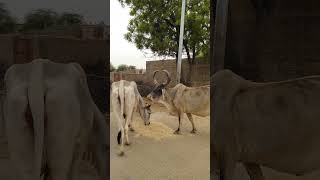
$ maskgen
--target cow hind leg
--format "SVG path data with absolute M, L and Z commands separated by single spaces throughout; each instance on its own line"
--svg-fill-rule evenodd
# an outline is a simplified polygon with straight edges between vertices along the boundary
M 126 141 L 125 145 L 130 145 L 128 133 L 129 131 L 127 130 L 129 130 L 128 126 L 125 126 L 124 130 L 125 132 Z
M 250 163 L 244 163 L 245 169 L 246 167 L 247 172 L 249 175 L 251 180 L 265 180 L 265 177 L 264 177 L 261 169 L 259 165 L 258 164 Z
M 121 139 L 120 150 L 118 155 L 121 156 L 125 155 L 124 154 L 124 141 L 125 133 L 124 135 L 125 132 L 123 127 L 120 128 L 121 130 L 120 129 L 121 133 Z
M 234 175 L 236 166 L 236 162 L 232 160 L 230 159 L 232 158 L 227 158 L 222 161 L 222 165 L 220 171 L 220 180 L 234 180 Z
M 62 143 L 65 145 L 60 144 L 62 145 L 54 146 L 48 145 L 48 149 L 52 148 L 52 150 L 48 150 L 49 158 L 48 162 L 50 169 L 50 174 L 51 180 L 71 180 L 72 174 L 74 162 L 73 160 L 74 148 L 70 145 Z M 68 141 L 70 142 L 68 143 L 73 144 L 72 141 Z
M 107 164 L 109 161 L 108 144 L 108 140 L 106 139 L 109 139 L 107 132 L 107 124 L 103 116 L 99 116 L 99 113 L 97 107 L 95 107 L 97 111 L 95 115 L 95 119 L 94 123 L 96 128 L 95 129 L 91 134 L 91 139 L 90 141 L 92 145 L 91 144 L 91 149 L 93 149 L 94 155 L 94 159 L 95 165 L 100 175 L 100 180 L 104 180 L 108 179 L 107 172 Z
M 125 142 L 126 145 L 130 145 L 128 131 L 129 130 L 129 126 L 131 123 L 132 122 L 133 110 L 130 112 L 129 111 L 127 118 L 124 129 L 126 138 L 126 144 Z
M 173 133 L 175 134 L 180 134 L 181 118 L 181 114 L 179 112 L 178 119 L 179 122 L 177 130 Z
M 47 124 L 46 139 L 47 161 L 49 168 L 50 180 L 73 180 L 73 169 L 75 169 L 75 155 L 77 152 L 82 150 L 80 146 L 77 145 L 77 138 L 80 127 L 80 119 L 79 106 L 76 105 L 80 103 L 74 103 L 72 96 L 67 99 L 69 100 L 63 100 L 49 94 L 47 97 L 46 105 L 47 117 L 48 117 Z
M 33 167 L 30 162 L 33 162 L 33 157 L 34 153 L 33 148 L 33 129 L 32 124 L 29 123 L 33 120 L 31 116 L 26 117 L 28 113 L 26 113 L 28 104 L 26 95 L 23 90 L 22 92 L 18 91 L 8 95 L 6 110 L 6 116 L 5 120 L 6 130 L 8 141 L 8 149 L 11 160 L 16 168 L 17 176 L 22 179 L 26 180 L 30 180 L 34 179 Z M 21 94 L 25 94 L 25 96 L 21 96 Z
M 120 146 L 121 142 L 121 131 L 120 129 L 117 135 L 117 141 Z
M 212 157 L 212 163 L 211 171 L 212 173 L 210 174 L 218 180 L 220 179 L 220 168 L 217 156 L 217 154 L 214 149 L 214 147 L 211 151 Z
M 191 113 L 186 113 L 188 118 L 191 123 L 192 127 L 191 133 L 196 133 L 197 130 L 196 129 L 194 123 L 193 118 Z

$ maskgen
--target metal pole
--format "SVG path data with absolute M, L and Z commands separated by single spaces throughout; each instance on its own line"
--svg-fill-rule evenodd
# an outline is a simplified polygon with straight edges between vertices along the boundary
M 181 75 L 181 64 L 182 54 L 183 42 L 184 30 L 184 26 L 185 12 L 186 0 L 182 0 L 181 18 L 180 26 L 180 30 L 179 45 L 178 55 L 177 70 L 177 83 L 180 83 Z

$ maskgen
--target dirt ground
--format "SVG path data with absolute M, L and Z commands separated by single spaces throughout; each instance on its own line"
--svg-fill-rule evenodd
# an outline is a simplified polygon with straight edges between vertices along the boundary
M 110 176 L 111 180 L 210 180 L 210 124 L 209 117 L 204 118 L 193 116 L 197 130 L 197 134 L 191 134 L 191 124 L 185 115 L 182 121 L 181 135 L 174 135 L 173 131 L 177 128 L 178 122 L 177 118 L 168 114 L 166 109 L 158 104 L 153 104 L 151 108 L 153 113 L 151 115 L 151 122 L 150 126 L 144 126 L 143 122 L 138 113 L 134 113 L 133 124 L 134 132 L 129 132 L 130 146 L 125 146 L 125 154 L 122 158 L 118 156 L 119 148 L 116 139 L 118 128 L 117 121 L 112 111 L 111 113 L 110 128 Z

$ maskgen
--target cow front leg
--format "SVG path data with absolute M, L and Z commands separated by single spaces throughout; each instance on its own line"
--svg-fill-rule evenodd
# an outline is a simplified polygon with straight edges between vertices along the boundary
M 244 163 L 245 169 L 246 167 L 247 172 L 249 175 L 251 180 L 265 180 L 265 177 L 264 177 L 261 169 L 259 165 L 258 164 L 250 163 Z
M 192 127 L 192 129 L 191 133 L 196 133 L 197 130 L 196 129 L 194 123 L 193 118 L 191 113 L 186 113 L 188 118 L 191 123 Z
M 128 125 L 126 125 L 124 130 L 126 139 L 126 141 L 125 145 L 130 145 L 128 133 L 129 128 Z
M 173 133 L 176 134 L 180 134 L 181 118 L 181 114 L 179 114 L 178 117 L 179 124 L 177 130 Z

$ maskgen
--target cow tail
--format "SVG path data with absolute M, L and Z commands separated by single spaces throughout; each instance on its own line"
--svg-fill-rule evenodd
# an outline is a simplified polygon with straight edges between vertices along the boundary
M 119 90 L 118 88 L 119 92 L 120 102 L 120 107 L 121 115 L 120 113 L 121 119 L 122 120 L 125 122 L 125 120 L 126 116 L 124 111 L 125 105 L 125 96 L 124 81 L 121 80 L 119 84 Z M 122 143 L 120 141 L 122 134 L 120 129 L 117 136 L 117 137 L 118 144 Z
M 124 85 L 124 81 L 120 81 L 119 88 L 120 104 L 121 111 L 121 115 L 124 119 L 125 117 L 124 109 L 125 103 L 124 105 L 125 101 L 124 103 L 125 99 L 125 94 Z
M 43 143 L 44 145 L 44 91 L 43 70 L 42 63 L 38 63 L 34 62 L 33 64 L 32 62 L 32 68 L 29 81 L 28 90 L 28 100 L 30 108 L 32 114 L 34 133 L 34 171 L 36 179 L 40 179 L 41 169 L 42 165 L 43 147 L 44 149 Z

